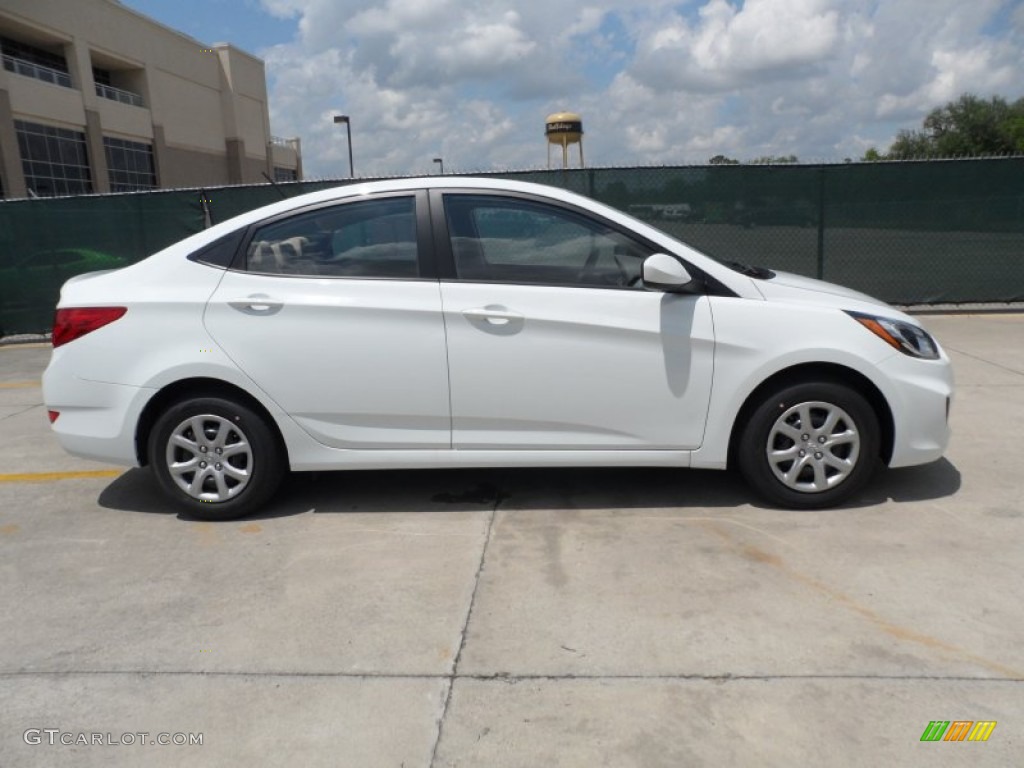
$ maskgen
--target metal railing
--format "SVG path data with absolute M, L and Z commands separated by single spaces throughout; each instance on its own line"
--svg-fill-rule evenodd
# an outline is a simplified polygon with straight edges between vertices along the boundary
M 95 83 L 95 89 L 98 96 L 104 98 L 139 107 L 145 107 L 142 96 L 133 92 L 100 83 Z
M 3 68 L 7 71 L 53 84 L 73 89 L 72 81 L 69 73 L 41 65 L 7 54 L 2 54 Z

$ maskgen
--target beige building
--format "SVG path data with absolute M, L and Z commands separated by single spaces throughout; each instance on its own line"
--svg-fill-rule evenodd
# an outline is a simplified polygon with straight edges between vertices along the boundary
M 6 197 L 42 196 L 249 183 L 303 178 L 299 139 L 279 139 L 270 132 L 264 62 L 226 43 L 208 47 L 112 0 L 4 0 L 0 7 L 0 192 Z

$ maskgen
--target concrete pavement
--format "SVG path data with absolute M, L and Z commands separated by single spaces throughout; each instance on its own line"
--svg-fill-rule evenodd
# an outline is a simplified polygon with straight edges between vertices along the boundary
M 1021 610 L 1024 507 L 1017 435 L 1024 433 L 1024 315 L 925 317 L 955 361 L 958 389 L 952 417 L 955 437 L 946 459 L 931 466 L 883 473 L 855 505 L 823 513 L 763 509 L 732 473 L 655 470 L 476 470 L 295 475 L 269 511 L 257 518 L 218 525 L 184 520 L 167 511 L 146 471 L 106 467 L 65 456 L 49 433 L 37 383 L 48 348 L 0 348 L 0 730 L 0 766 L 185 765 L 424 766 L 1012 765 L 1024 748 L 1024 615 Z M 986 743 L 921 743 L 921 734 L 932 720 L 997 721 Z M 61 745 L 59 741 L 100 734 L 109 741 L 144 732 L 130 744 Z M 202 745 L 148 745 L 160 734 L 202 734 Z

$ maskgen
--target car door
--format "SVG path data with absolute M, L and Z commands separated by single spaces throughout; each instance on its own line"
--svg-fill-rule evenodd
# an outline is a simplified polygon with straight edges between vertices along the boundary
M 425 194 L 384 195 L 356 198 L 273 219 L 252 228 L 245 241 L 242 269 L 229 269 L 207 306 L 204 323 L 213 337 L 247 375 L 317 440 L 334 447 L 357 449 L 450 448 L 450 417 L 444 331 L 438 283 L 429 256 L 429 221 L 418 222 L 418 212 L 425 216 Z
M 640 239 L 584 212 L 527 196 L 453 191 L 432 196 L 436 230 L 448 233 L 437 241 L 443 263 L 441 289 L 447 331 L 454 448 L 461 449 L 693 449 L 702 442 L 711 387 L 714 340 L 707 296 L 665 293 L 644 289 L 640 280 L 641 263 L 655 249 Z

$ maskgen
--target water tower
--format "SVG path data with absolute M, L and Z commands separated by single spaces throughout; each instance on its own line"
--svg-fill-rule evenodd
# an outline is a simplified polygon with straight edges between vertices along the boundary
M 584 167 L 584 161 L 582 141 L 583 132 L 581 116 L 570 112 L 560 112 L 549 115 L 546 119 L 545 135 L 548 141 L 548 168 L 551 164 L 550 157 L 551 145 L 561 146 L 562 150 L 563 169 L 568 168 L 568 147 L 572 144 L 579 144 L 580 168 Z

